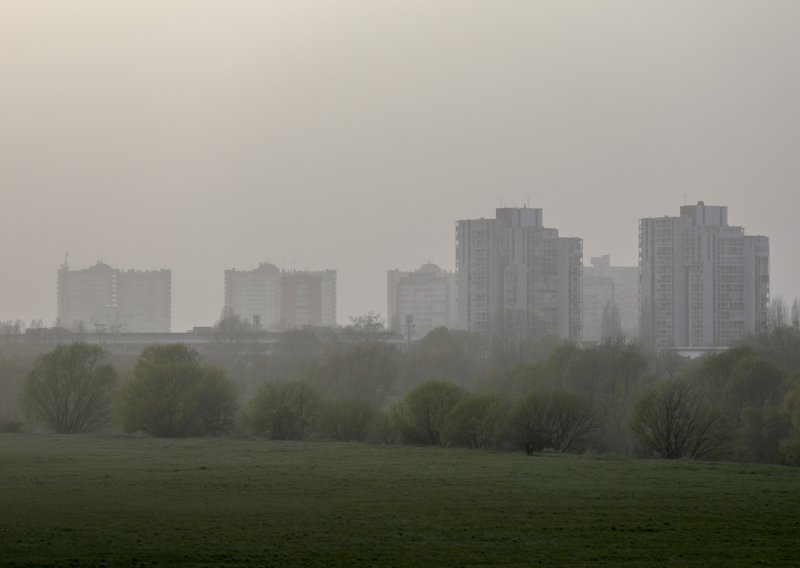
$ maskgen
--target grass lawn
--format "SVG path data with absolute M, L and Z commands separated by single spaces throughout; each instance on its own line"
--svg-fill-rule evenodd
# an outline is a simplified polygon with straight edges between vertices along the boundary
M 0 565 L 5 566 L 235 566 L 298 565 L 488 566 L 509 565 L 705 566 L 798 565 L 800 561 L 800 469 L 723 463 L 650 461 L 615 458 L 580 457 L 391 446 L 325 443 L 291 443 L 217 439 L 165 440 L 119 437 L 0 435 Z

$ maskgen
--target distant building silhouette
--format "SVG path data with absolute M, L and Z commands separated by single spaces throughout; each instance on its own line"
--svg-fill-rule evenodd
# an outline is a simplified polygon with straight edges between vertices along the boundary
M 683 347 L 720 347 L 734 344 L 750 332 L 756 333 L 765 330 L 768 319 L 769 287 L 769 239 L 764 236 L 746 236 L 743 227 L 727 225 L 727 206 L 707 206 L 701 201 L 696 205 L 680 207 L 680 217 L 644 218 L 640 220 L 639 237 L 640 263 L 640 335 L 647 345 L 656 348 Z
M 387 274 L 388 326 L 393 333 L 406 337 L 409 330 L 413 341 L 419 339 L 437 327 L 455 328 L 455 274 L 444 271 L 435 264 L 427 263 L 415 271 L 388 270 Z M 411 320 L 407 322 L 407 316 L 411 316 Z M 407 328 L 409 322 L 411 327 Z
M 334 327 L 336 323 L 336 270 L 312 271 L 280 271 L 274 264 L 262 263 L 258 268 L 248 271 L 231 269 L 225 271 L 225 311 L 232 313 L 266 331 L 275 331 L 300 327 L 313 326 Z
M 336 270 L 325 270 L 323 271 L 285 271 L 281 273 L 281 322 L 284 329 L 312 326 L 313 327 L 336 327 Z
M 615 306 L 619 311 L 623 336 L 630 338 L 638 337 L 639 281 L 639 266 L 612 266 L 609 255 L 591 258 L 591 265 L 583 267 L 583 295 L 582 299 L 583 323 L 583 342 L 599 342 L 602 337 L 602 317 L 607 306 Z
M 281 318 L 281 301 L 280 272 L 277 267 L 269 263 L 261 263 L 258 268 L 248 271 L 234 270 L 236 269 L 225 270 L 225 309 L 231 311 L 243 319 L 260 327 L 265 330 L 278 330 Z
M 171 332 L 171 270 L 142 271 L 132 270 L 122 271 L 100 262 L 87 269 L 71 270 L 65 261 L 58 272 L 58 322 L 60 326 L 75 330 L 90 332 L 100 331 L 117 332 Z
M 557 229 L 545 228 L 542 219 L 542 209 L 525 208 L 498 208 L 494 219 L 459 220 L 456 227 L 456 259 L 457 327 L 493 338 L 517 340 L 535 339 L 550 335 L 577 341 L 581 340 L 581 309 L 582 239 L 559 237 Z

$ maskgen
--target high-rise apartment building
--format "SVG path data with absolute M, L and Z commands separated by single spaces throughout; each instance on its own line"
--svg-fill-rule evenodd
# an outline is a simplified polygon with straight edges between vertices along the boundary
M 411 333 L 411 340 L 418 340 L 437 327 L 455 328 L 455 277 L 453 273 L 444 271 L 435 264 L 427 263 L 415 271 L 388 270 L 387 274 L 388 324 L 392 332 L 405 336 L 408 332 L 407 321 L 410 315 Z
M 582 300 L 583 320 L 583 342 L 599 342 L 602 338 L 602 324 L 603 314 L 607 307 L 616 307 L 619 314 L 622 334 L 630 339 L 638 336 L 639 282 L 639 270 L 637 266 L 612 266 L 609 255 L 591 258 L 591 265 L 583 267 L 583 295 Z
M 582 242 L 580 238 L 559 237 L 558 229 L 544 228 L 541 209 L 525 208 L 497 208 L 495 219 L 459 220 L 456 227 L 456 261 L 457 327 L 489 337 L 517 340 L 542 337 L 550 335 L 577 341 L 581 339 L 581 312 Z
M 769 287 L 769 241 L 766 236 L 746 236 L 742 227 L 728 225 L 726 206 L 707 206 L 701 201 L 696 205 L 680 207 L 680 217 L 645 218 L 640 220 L 639 234 L 640 268 L 640 336 L 653 348 L 730 346 L 740 340 L 749 332 L 756 333 L 765 330 L 768 319 Z
M 336 270 L 314 271 L 280 271 L 274 264 L 262 263 L 256 270 L 244 271 L 231 269 L 225 271 L 225 311 L 232 313 L 264 330 L 273 331 L 310 326 L 334 327 L 336 323 Z
M 258 268 L 248 271 L 230 269 L 225 271 L 225 310 L 232 312 L 244 320 L 262 329 L 272 331 L 280 329 L 281 307 L 280 271 L 277 267 L 269 263 L 261 263 Z
M 171 270 L 144 271 L 115 269 L 101 262 L 85 270 L 71 270 L 65 261 L 58 272 L 58 324 L 68 328 L 89 332 L 114 330 L 128 332 L 171 332 Z
M 323 271 L 286 271 L 281 273 L 281 322 L 284 329 L 289 329 L 308 326 L 317 327 L 336 327 L 336 270 L 325 270 Z

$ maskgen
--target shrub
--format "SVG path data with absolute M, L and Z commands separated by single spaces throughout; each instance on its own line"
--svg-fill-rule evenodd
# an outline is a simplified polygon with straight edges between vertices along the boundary
M 142 353 L 136 365 L 133 378 L 123 389 L 118 400 L 118 413 L 124 428 L 127 432 L 141 431 L 157 437 L 183 437 L 211 435 L 225 433 L 233 426 L 236 413 L 237 390 L 221 369 L 201 364 L 198 353 L 182 344 L 148 347 Z
M 778 459 L 780 464 L 794 466 L 800 466 L 800 439 L 796 438 L 791 438 L 780 441 Z
M 367 401 L 355 399 L 330 402 L 324 406 L 320 418 L 320 429 L 323 434 L 337 441 L 365 441 L 370 436 L 378 411 Z
M 97 431 L 108 423 L 110 416 L 111 392 L 117 376 L 113 367 L 106 363 L 108 355 L 102 348 L 77 342 L 67 346 L 60 346 L 39 358 L 27 378 L 23 388 L 23 404 L 32 418 L 45 424 L 57 433 L 80 433 Z
M 601 428 L 601 422 L 594 404 L 591 399 L 582 394 L 566 391 L 535 391 L 516 404 L 510 414 L 508 424 L 508 434 L 517 447 L 529 447 L 536 452 L 550 447 L 559 452 L 569 452 L 583 449 Z
M 719 414 L 711 411 L 692 385 L 684 381 L 673 379 L 660 384 L 643 395 L 637 403 L 630 421 L 630 427 L 637 437 L 643 455 L 669 459 L 688 458 L 693 459 L 710 457 L 720 450 L 726 437 Z
M 308 438 L 316 429 L 320 402 L 317 394 L 305 381 L 294 381 L 278 381 L 265 384 L 250 401 L 242 417 L 243 427 L 253 434 L 275 440 L 302 440 Z
M 407 394 L 405 398 L 394 406 L 391 412 L 392 420 L 402 441 L 406 443 L 437 445 L 442 444 L 442 432 L 447 415 L 466 394 L 463 388 L 450 383 L 438 381 L 430 381 L 419 385 Z
M 456 404 L 448 414 L 446 418 L 443 430 L 443 438 L 445 442 L 455 445 L 477 448 L 493 447 L 499 445 L 501 437 L 501 432 L 507 408 L 501 400 L 492 396 L 485 396 L 469 395 Z

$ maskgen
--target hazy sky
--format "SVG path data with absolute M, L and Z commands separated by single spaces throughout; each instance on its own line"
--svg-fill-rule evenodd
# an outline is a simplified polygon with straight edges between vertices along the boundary
M 68 250 L 72 268 L 85 268 L 100 259 L 118 268 L 173 269 L 173 330 L 213 323 L 222 308 L 224 268 L 252 269 L 265 260 L 285 268 L 338 269 L 338 320 L 373 310 L 386 314 L 386 269 L 414 269 L 427 260 L 454 269 L 454 223 L 459 218 L 491 217 L 500 204 L 542 207 L 546 224 L 584 239 L 584 258 L 610 253 L 614 264 L 637 263 L 637 220 L 645 216 L 676 215 L 682 202 L 729 205 L 729 221 L 771 238 L 772 295 L 800 296 L 800 265 L 796 251 L 800 202 L 800 1 L 708 1 L 362 0 L 358 1 L 4 0 L 0 3 L 0 190 L 3 238 L 0 247 L 0 319 L 56 319 L 56 271 Z

